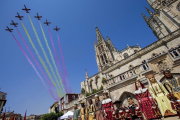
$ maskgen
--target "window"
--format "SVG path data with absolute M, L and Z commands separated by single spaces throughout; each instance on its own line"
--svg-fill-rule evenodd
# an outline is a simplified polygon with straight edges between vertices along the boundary
M 178 3 L 177 8 L 177 9 L 180 13 L 180 3 Z
M 108 63 L 106 55 L 104 53 L 104 57 L 107 64 Z
M 134 53 L 137 53 L 138 51 L 139 50 L 134 50 Z
M 129 54 L 125 53 L 123 54 L 124 58 L 127 58 L 129 56 L 127 55 Z
M 101 58 L 104 65 L 105 63 L 102 55 Z
M 75 95 L 72 96 L 73 100 L 75 100 Z
M 103 52 L 104 50 L 103 45 L 101 45 L 101 48 Z

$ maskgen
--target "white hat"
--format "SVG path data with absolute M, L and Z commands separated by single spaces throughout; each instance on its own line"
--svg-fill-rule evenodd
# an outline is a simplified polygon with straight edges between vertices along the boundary
M 100 96 L 96 94 L 95 97 L 99 97 Z

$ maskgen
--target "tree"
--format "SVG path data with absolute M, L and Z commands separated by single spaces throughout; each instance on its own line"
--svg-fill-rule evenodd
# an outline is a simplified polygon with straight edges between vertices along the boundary
M 41 120 L 57 120 L 57 118 L 63 115 L 63 112 L 61 111 L 58 113 L 52 113 L 54 112 L 42 115 Z
M 83 94 L 85 93 L 85 89 L 83 87 L 81 90 L 82 95 Z
M 106 82 L 106 80 L 103 76 L 102 81 L 102 83 Z

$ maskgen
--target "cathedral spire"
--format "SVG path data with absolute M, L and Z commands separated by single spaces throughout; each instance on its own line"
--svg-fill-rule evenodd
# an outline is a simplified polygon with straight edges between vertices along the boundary
M 145 7 L 145 8 L 152 17 L 153 13 L 150 9 L 149 9 Z
M 97 40 L 97 44 L 102 41 L 104 40 L 104 39 L 99 30 L 97 26 L 96 28 L 96 32 Z
M 89 77 L 88 74 L 86 69 L 85 68 L 86 76 L 86 81 Z
M 148 18 L 142 13 L 141 13 L 145 21 L 148 22 Z
M 107 42 L 109 45 L 110 46 L 110 50 L 115 51 L 115 48 L 111 41 L 109 37 L 107 35 Z

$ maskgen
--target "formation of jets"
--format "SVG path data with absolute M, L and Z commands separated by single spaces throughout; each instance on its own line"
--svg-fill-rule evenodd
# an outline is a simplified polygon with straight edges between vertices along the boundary
M 26 13 L 30 13 L 28 12 L 32 9 L 28 9 L 24 4 L 24 8 L 22 10 L 26 11 Z M 10 25 L 14 25 L 14 27 L 17 27 L 18 23 L 16 23 L 12 20 L 11 19 L 12 23 L 10 23 Z M 20 16 L 18 12 L 17 14 L 18 15 L 14 17 L 19 18 L 19 20 L 24 20 L 22 19 L 23 17 L 24 16 Z M 33 16 L 36 18 L 38 18 L 38 20 L 41 20 L 42 16 L 39 16 L 37 12 L 37 16 Z M 4 30 L 11 32 L 12 32 L 13 29 L 11 29 L 7 26 L 6 27 L 8 28 Z M 43 23 L 46 24 L 48 27 L 50 23 L 51 25 L 51 22 L 48 22 L 46 18 L 46 22 Z M 58 26 L 55 27 L 57 28 L 52 29 L 57 31 L 61 29 L 56 27 Z

